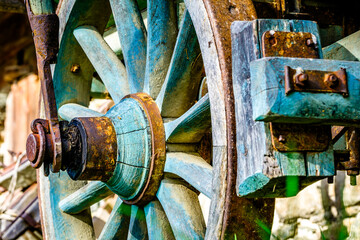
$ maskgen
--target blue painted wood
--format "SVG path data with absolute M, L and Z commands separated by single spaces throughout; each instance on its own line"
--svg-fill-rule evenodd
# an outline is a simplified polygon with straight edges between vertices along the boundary
M 73 118 L 78 117 L 100 117 L 104 115 L 96 111 L 90 109 L 81 105 L 72 103 L 68 103 L 59 108 L 58 113 L 61 118 L 67 121 L 71 121 Z
M 129 84 L 127 80 L 126 71 L 125 67 L 108 45 L 100 34 L 95 27 L 91 26 L 81 26 L 74 30 L 74 35 L 97 72 L 102 80 L 115 103 L 117 103 L 126 95 L 130 93 Z
M 99 181 L 95 181 L 89 183 L 86 185 L 60 201 L 59 206 L 62 211 L 69 214 L 76 214 L 88 208 L 92 205 L 109 196 L 112 194 L 112 191 L 107 187 L 105 183 Z
M 143 209 L 132 204 L 131 209 L 131 215 L 130 219 L 129 230 L 127 238 L 127 240 L 147 240 L 148 238 L 146 222 L 145 214 Z
M 176 4 L 174 1 L 162 0 L 149 0 L 147 6 L 147 23 L 148 27 L 147 50 L 147 56 L 145 77 L 144 86 L 144 92 L 147 92 L 152 98 L 156 99 L 157 96 L 165 79 L 172 55 L 177 35 L 177 23 Z
M 126 200 L 133 199 L 141 192 L 148 177 L 151 159 L 151 135 L 149 123 L 146 114 L 138 101 L 132 98 L 126 98 L 107 112 L 106 117 L 110 118 L 114 125 L 117 134 L 118 150 L 118 156 L 116 162 L 116 166 L 113 177 L 107 181 L 107 184 L 111 190 Z
M 141 92 L 143 88 L 144 83 L 146 60 L 146 32 L 142 17 L 137 5 L 137 2 L 132 0 L 110 0 L 110 2 L 116 25 L 119 36 L 125 62 L 130 88 L 131 93 Z
M 360 106 L 358 103 L 360 100 L 360 71 L 360 62 L 339 61 L 319 59 L 276 58 L 264 58 L 251 63 L 252 84 L 251 97 L 254 108 L 253 115 L 253 119 L 259 121 L 264 121 L 296 123 L 320 123 L 336 125 L 352 125 L 359 126 L 360 114 Z M 285 65 L 295 69 L 299 67 L 306 70 L 337 71 L 341 68 L 345 68 L 347 73 L 347 78 L 349 97 L 344 98 L 341 94 L 327 93 L 293 92 L 285 96 L 284 83 L 284 71 Z
M 208 94 L 203 97 L 193 106 L 185 113 L 180 117 L 173 121 L 164 124 L 166 137 L 167 142 L 172 143 L 194 143 L 199 142 L 205 133 L 208 133 L 211 126 L 210 103 Z
M 129 228 L 131 212 L 131 206 L 127 205 L 122 202 L 120 198 L 118 198 L 114 207 L 107 222 L 106 223 L 98 239 L 99 240 L 126 240 Z
M 336 175 L 334 156 L 333 146 L 329 146 L 328 150 L 323 152 L 308 152 L 306 156 L 307 162 L 306 161 L 307 167 L 307 175 L 310 176 L 332 176 Z
M 212 166 L 199 156 L 194 154 L 184 153 L 171 153 L 166 154 L 166 160 L 164 172 L 173 173 L 182 178 L 186 181 L 192 186 L 199 191 L 211 199 L 212 187 L 212 182 L 213 178 L 212 171 L 213 170 Z
M 191 190 L 179 181 L 174 180 L 170 179 L 164 179 L 161 183 L 160 187 L 157 193 L 157 196 L 166 213 L 173 231 L 174 235 L 176 239 L 204 239 L 206 228 L 205 222 L 202 213 L 197 194 Z
M 282 31 L 303 31 L 310 32 L 318 37 L 318 30 L 316 24 L 310 21 L 280 20 L 269 20 L 264 19 L 250 22 L 234 22 L 232 26 L 233 77 L 237 135 L 237 155 L 238 159 L 237 178 L 237 195 L 244 197 L 282 197 L 287 196 L 286 186 L 288 177 L 299 176 L 298 185 L 295 194 L 308 184 L 331 174 L 331 168 L 332 158 L 327 158 L 326 154 L 318 153 L 298 153 L 294 152 L 286 153 L 281 153 L 274 150 L 272 146 L 269 124 L 264 122 L 258 122 L 253 120 L 253 114 L 255 109 L 263 107 L 262 103 L 254 103 L 252 100 L 251 90 L 255 84 L 250 78 L 250 62 L 254 61 L 262 57 L 261 50 L 261 37 L 264 32 L 269 30 Z M 312 167 L 317 164 L 307 164 L 308 158 L 312 162 L 314 157 L 321 160 L 325 170 L 321 173 L 325 175 L 317 176 L 312 175 Z M 308 176 L 314 176 L 309 179 L 305 178 Z M 268 69 L 272 73 L 276 70 Z M 271 88 L 274 85 L 267 85 Z M 328 151 L 332 151 L 330 147 Z
M 158 200 L 154 200 L 146 205 L 144 209 L 145 214 L 149 240 L 170 240 L 175 239 L 169 222 L 165 212 L 160 203 Z
M 200 49 L 197 39 L 195 30 L 188 12 L 186 11 L 181 25 L 174 51 L 169 68 L 165 81 L 157 98 L 156 102 L 160 109 L 163 117 L 179 117 L 193 105 L 197 98 L 197 94 L 201 79 L 201 69 L 203 65 L 201 60 Z

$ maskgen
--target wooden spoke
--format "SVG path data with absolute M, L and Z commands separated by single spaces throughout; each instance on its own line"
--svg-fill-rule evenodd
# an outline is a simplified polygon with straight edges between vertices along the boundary
M 186 11 L 183 18 L 172 58 L 167 75 L 156 102 L 161 110 L 162 116 L 167 117 L 178 117 L 191 107 L 197 97 L 197 93 L 201 78 L 201 70 L 203 66 L 201 58 L 200 49 L 196 35 L 189 13 Z
M 166 138 L 168 142 L 175 143 L 194 143 L 200 141 L 203 135 L 208 132 L 211 126 L 211 122 L 210 105 L 209 98 L 208 94 L 202 98 L 192 107 L 184 114 L 176 120 L 166 123 L 165 126 Z
M 166 157 L 165 172 L 176 174 L 182 178 L 195 188 L 208 197 L 211 198 L 212 171 L 212 166 L 209 164 L 202 158 L 198 156 L 186 153 L 176 152 L 178 153 L 168 153 Z
M 197 194 L 193 191 L 188 188 L 183 184 L 179 181 L 168 179 L 163 179 L 157 194 L 157 196 L 166 213 L 172 228 L 174 234 L 177 239 L 203 239 L 204 237 L 206 228 L 204 219 L 202 213 Z
M 112 191 L 108 189 L 105 183 L 98 181 L 94 181 L 96 182 L 91 182 L 70 195 L 64 199 L 60 201 L 59 206 L 62 211 L 70 214 L 74 214 L 79 213 L 84 210 L 88 208 L 92 205 L 105 198 L 111 195 Z
M 131 211 L 131 206 L 128 205 L 122 202 L 120 198 L 119 197 L 112 211 L 110 216 L 103 229 L 98 239 L 99 240 L 126 240 L 129 227 Z
M 77 104 L 69 103 L 71 104 L 66 104 L 59 108 L 59 116 L 63 119 L 69 121 L 74 118 L 77 117 L 99 117 L 104 115 L 96 111 L 90 109 L 81 105 Z
M 150 94 L 155 100 L 165 79 L 169 64 L 170 64 L 171 58 L 176 40 L 177 32 L 177 25 L 176 4 L 174 1 L 162 0 L 149 0 L 147 8 L 148 34 L 147 51 L 146 72 L 145 74 L 144 91 Z
M 159 201 L 158 200 L 154 200 L 146 205 L 144 209 L 148 232 L 148 234 L 149 240 L 168 240 L 175 239 L 169 222 L 167 218 L 166 214 Z
M 74 30 L 74 35 L 97 72 L 102 80 L 115 103 L 119 102 L 121 98 L 130 93 L 128 81 L 127 82 L 126 70 L 123 64 L 105 41 L 102 36 L 95 27 L 91 26 L 81 26 Z
M 137 5 L 137 2 L 133 0 L 110 0 L 110 2 L 116 25 L 119 36 L 125 62 L 130 89 L 131 93 L 141 92 L 143 88 L 143 84 L 145 72 L 146 60 L 146 32 L 142 17 Z
M 143 240 L 148 239 L 147 236 L 147 228 L 146 223 L 144 210 L 142 208 L 135 206 L 137 205 L 132 205 L 131 208 L 131 216 L 128 235 L 128 240 Z

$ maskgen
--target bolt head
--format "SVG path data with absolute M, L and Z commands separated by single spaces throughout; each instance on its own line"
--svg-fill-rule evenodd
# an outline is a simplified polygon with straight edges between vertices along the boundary
M 295 84 L 299 87 L 304 87 L 309 78 L 307 74 L 303 73 L 298 74 L 295 78 Z
M 78 64 L 74 64 L 70 67 L 72 68 L 70 69 L 72 73 L 78 73 L 80 70 L 80 65 Z
M 326 85 L 330 87 L 330 88 L 334 88 L 338 85 L 339 81 L 338 77 L 334 74 L 329 74 L 325 79 L 324 81 Z
M 27 157 L 29 161 L 34 162 L 37 158 L 39 153 L 40 143 L 40 138 L 38 134 L 30 134 L 27 139 L 26 144 L 26 151 Z

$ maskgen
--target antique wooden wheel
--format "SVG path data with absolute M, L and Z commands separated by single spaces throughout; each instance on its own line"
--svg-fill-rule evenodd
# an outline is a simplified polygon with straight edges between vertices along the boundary
M 186 10 L 181 20 L 176 15 L 177 3 L 166 0 L 149 0 L 146 5 L 147 17 L 147 34 L 137 2 L 130 0 L 120 0 L 66 1 L 60 1 L 57 11 L 60 21 L 60 48 L 53 76 L 54 87 L 59 116 L 68 121 L 75 119 L 72 124 L 84 130 L 81 136 L 90 136 L 90 130 L 97 133 L 86 139 L 88 146 L 87 153 L 80 163 L 68 157 L 68 172 L 51 173 L 45 178 L 43 167 L 38 170 L 39 191 L 43 233 L 46 239 L 94 239 L 94 234 L 89 206 L 114 192 L 118 194 L 119 198 L 99 239 L 235 239 L 257 239 L 269 237 L 274 207 L 274 200 L 250 200 L 238 198 L 235 191 L 236 171 L 235 129 L 231 78 L 231 58 L 230 25 L 234 20 L 251 20 L 257 18 L 251 0 L 226 1 L 208 0 L 185 0 Z M 94 71 L 99 75 L 116 105 L 104 116 L 87 108 L 90 98 L 90 89 Z M 112 12 L 122 47 L 123 64 L 101 37 Z M 207 223 L 205 222 L 198 198 L 199 192 L 211 200 Z M 203 78 L 203 68 L 206 74 L 208 94 L 198 94 Z M 103 181 L 80 181 L 78 179 Z

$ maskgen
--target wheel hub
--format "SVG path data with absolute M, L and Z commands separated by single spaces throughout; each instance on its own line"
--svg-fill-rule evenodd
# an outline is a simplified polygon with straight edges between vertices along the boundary
M 140 204 L 145 203 L 153 198 L 158 188 L 163 172 L 165 161 L 165 132 L 159 109 L 153 99 L 145 93 L 139 93 L 126 96 L 103 117 L 84 117 L 74 118 L 70 123 L 61 121 L 61 137 L 63 157 L 62 162 L 62 169 L 67 171 L 68 175 L 74 180 L 103 180 L 113 192 L 117 194 L 128 204 Z M 47 124 L 45 120 L 35 120 L 33 124 L 37 128 L 29 136 L 27 142 L 27 156 L 33 167 L 39 168 L 44 162 L 44 166 L 51 166 L 52 152 L 50 133 L 42 126 Z

